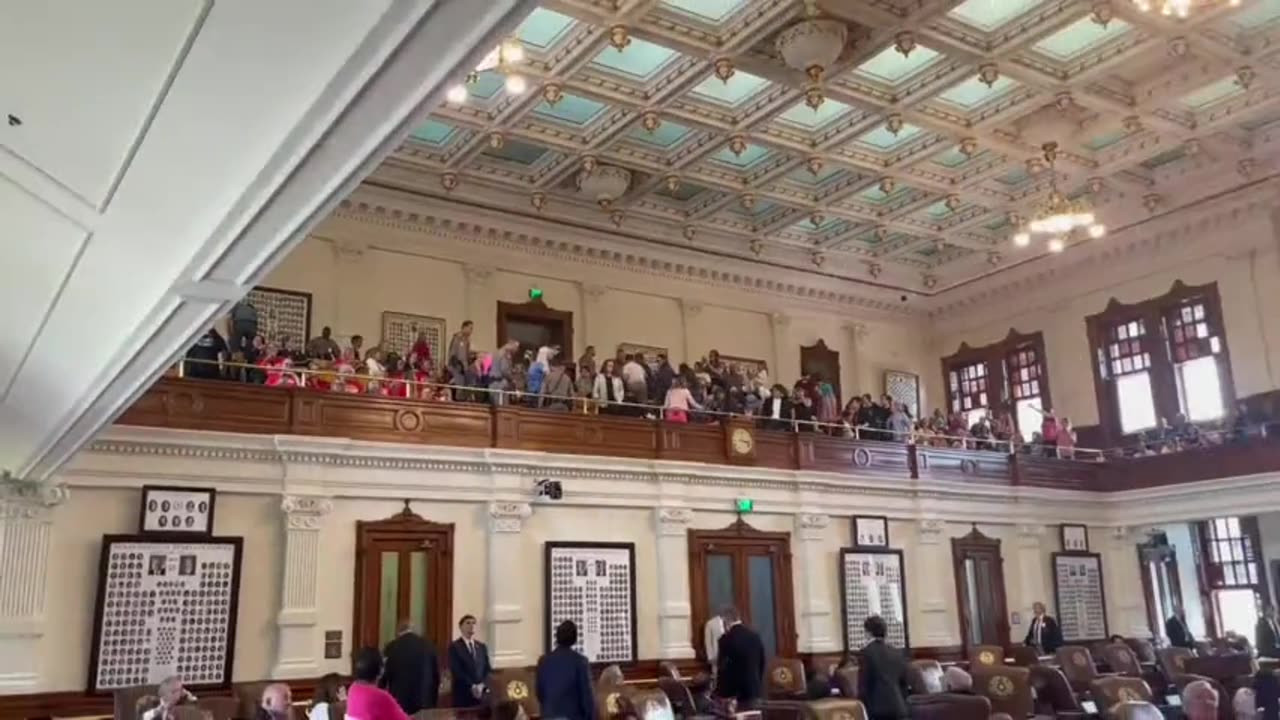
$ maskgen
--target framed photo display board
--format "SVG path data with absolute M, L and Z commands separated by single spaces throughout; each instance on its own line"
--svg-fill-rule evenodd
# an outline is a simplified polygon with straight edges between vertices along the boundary
M 144 534 L 155 533 L 167 533 L 197 536 L 212 534 L 216 493 L 214 489 L 194 489 L 175 487 L 143 486 L 139 525 L 139 532 Z
M 1060 526 L 1061 542 L 1063 550 L 1067 552 L 1089 552 L 1087 528 L 1085 525 L 1073 524 L 1063 524 Z
M 845 642 L 846 652 L 858 651 L 872 639 L 862 627 L 866 617 L 878 614 L 888 625 L 887 642 L 904 649 L 909 647 L 909 637 L 903 551 L 891 549 L 843 548 L 840 554 L 840 568 Z
M 1101 556 L 1096 553 L 1064 552 L 1052 554 L 1055 601 L 1058 621 L 1064 641 L 1069 642 L 1104 639 L 1109 637 Z
M 564 620 L 572 620 L 578 626 L 578 644 L 574 647 L 592 663 L 615 663 L 635 661 L 638 657 L 638 642 L 636 624 L 635 543 L 547 542 L 545 548 L 544 583 L 545 633 L 547 650 L 553 649 L 555 628 Z
M 304 347 L 311 337 L 311 309 L 312 297 L 311 293 L 283 290 L 260 286 L 253 289 L 246 296 L 246 302 L 250 303 L 257 311 L 257 331 L 269 342 L 280 343 L 286 337 L 290 339 L 293 348 L 298 349 Z
M 432 358 L 432 362 L 438 367 L 444 364 L 447 340 L 445 319 L 428 316 L 383 310 L 382 317 L 380 347 L 385 352 L 394 352 L 406 359 L 420 334 L 425 334 Z
M 863 548 L 887 548 L 889 544 L 888 519 L 884 516 L 853 516 L 854 547 Z
M 155 685 L 171 675 L 181 676 L 190 688 L 229 688 L 231 684 L 242 553 L 242 537 L 160 538 L 141 535 L 107 535 L 103 537 L 88 672 L 88 693 L 101 693 L 141 685 Z

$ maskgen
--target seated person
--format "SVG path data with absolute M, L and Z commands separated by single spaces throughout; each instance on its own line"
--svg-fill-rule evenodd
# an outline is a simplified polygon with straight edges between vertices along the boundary
M 1217 720 L 1219 699 L 1217 691 L 1210 683 L 1204 680 L 1196 680 L 1186 685 L 1182 692 L 1182 704 L 1187 720 Z
M 972 694 L 973 688 L 973 680 L 971 675 L 964 670 L 956 666 L 949 666 L 944 673 L 944 683 L 947 691 L 951 693 Z
M 157 688 L 156 697 L 158 704 L 140 715 L 140 720 L 167 720 L 172 717 L 175 708 L 183 704 L 190 704 L 196 702 L 196 698 L 186 691 L 181 678 L 177 676 L 171 676 L 160 683 Z
M 1233 698 L 1232 706 L 1234 713 L 1235 720 L 1255 720 L 1258 716 L 1258 704 L 1255 691 L 1251 688 L 1245 687 L 1241 687 L 1236 692 Z
M 264 688 L 261 698 L 260 709 L 259 713 L 262 720 L 289 720 L 291 713 L 292 696 L 289 686 L 283 683 L 273 683 Z
M 1117 720 L 1164 720 L 1164 716 L 1158 708 L 1148 702 L 1132 701 L 1118 703 L 1109 710 L 1110 714 Z
M 342 682 L 341 676 L 336 673 L 328 673 L 320 679 L 313 697 L 312 704 L 307 713 L 307 720 L 330 720 L 330 708 L 337 703 L 346 701 L 346 690 Z

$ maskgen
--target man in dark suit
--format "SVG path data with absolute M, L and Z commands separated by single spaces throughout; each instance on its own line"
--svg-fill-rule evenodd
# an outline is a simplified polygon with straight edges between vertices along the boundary
M 903 720 L 910 717 L 905 697 L 908 691 L 907 676 L 908 664 L 900 649 L 892 647 L 886 643 L 887 625 L 881 617 L 872 615 L 864 623 L 864 629 L 873 639 L 861 650 L 862 660 L 859 675 L 859 698 L 866 707 L 870 720 Z
M 1259 657 L 1273 658 L 1280 657 L 1280 621 L 1275 606 L 1267 604 L 1257 622 L 1255 629 L 1255 648 Z
M 541 717 L 560 720 L 596 720 L 596 704 L 594 698 L 589 664 L 586 658 L 573 649 L 579 638 L 576 624 L 571 621 L 563 621 L 555 630 L 555 649 L 540 658 L 536 668 L 535 689 L 541 712 Z
M 1039 655 L 1052 655 L 1063 643 L 1060 627 L 1054 618 L 1047 615 L 1045 604 L 1036 601 L 1033 605 L 1033 617 L 1024 642 L 1025 646 L 1035 648 Z
M 758 633 L 743 624 L 736 609 L 727 607 L 721 613 L 726 629 L 718 641 L 716 683 L 715 693 L 718 697 L 736 700 L 738 712 L 755 709 L 761 701 L 766 661 L 764 645 Z
M 1191 649 L 1195 649 L 1195 640 L 1185 620 L 1185 609 L 1180 607 L 1165 622 L 1165 634 L 1169 641 L 1170 646 Z
M 472 707 L 480 705 L 486 689 L 486 682 L 492 671 L 486 645 L 474 638 L 476 621 L 474 616 L 468 614 L 463 616 L 459 622 L 460 637 L 451 643 L 448 651 L 450 672 L 452 676 L 452 703 L 454 707 Z
M 412 715 L 420 710 L 436 708 L 438 699 L 440 679 L 437 658 L 434 648 L 419 635 L 411 621 L 404 620 L 399 624 L 397 637 L 384 648 L 384 672 L 380 683 L 397 702 L 407 715 Z

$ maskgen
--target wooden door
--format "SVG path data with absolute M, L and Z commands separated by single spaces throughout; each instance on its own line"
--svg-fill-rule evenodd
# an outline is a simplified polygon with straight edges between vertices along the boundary
M 789 534 L 764 532 L 755 529 L 740 519 L 725 529 L 713 531 L 689 531 L 689 555 L 693 644 L 699 658 L 706 660 L 702 629 L 712 615 L 729 606 L 736 608 L 746 624 L 760 633 L 767 653 L 771 656 L 794 657 L 797 653 Z
M 384 521 L 357 521 L 355 576 L 356 589 L 353 628 L 353 647 L 383 647 L 395 636 L 398 624 L 403 620 L 410 620 L 419 628 L 423 636 L 443 653 L 452 637 L 452 557 L 453 525 L 429 522 L 412 512 L 407 502 L 402 512 Z
M 1163 637 L 1164 621 L 1173 614 L 1176 609 L 1183 607 L 1183 602 L 1175 548 L 1168 544 L 1167 536 L 1161 533 L 1146 543 L 1140 544 L 1137 548 L 1148 620 L 1153 637 Z
M 985 536 L 975 528 L 963 538 L 952 539 L 953 560 L 962 642 L 967 652 L 968 648 L 979 645 L 998 645 L 1009 648 L 1009 624 L 1000 541 Z
M 540 298 L 524 303 L 497 302 L 497 336 L 494 347 L 500 346 L 509 340 L 515 340 L 520 343 L 520 354 L 530 351 L 536 354 L 538 348 L 544 345 L 561 347 L 560 357 L 570 364 L 576 356 L 573 352 L 573 312 L 550 309 Z
M 840 353 L 827 347 L 823 339 L 818 339 L 814 345 L 800 347 L 800 365 L 802 375 L 818 375 L 823 380 L 831 384 L 835 392 L 838 407 L 843 408 L 843 398 L 841 390 L 841 376 Z

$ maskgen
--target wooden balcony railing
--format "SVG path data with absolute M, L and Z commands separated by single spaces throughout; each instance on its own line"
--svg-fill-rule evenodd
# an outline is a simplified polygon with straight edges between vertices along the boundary
M 235 382 L 162 378 L 116 421 L 124 425 L 232 432 L 347 437 L 359 440 L 462 447 L 486 447 L 554 453 L 725 464 L 730 462 L 725 427 L 718 424 L 679 424 L 643 419 L 565 413 L 471 403 L 443 403 L 248 385 Z M 997 486 L 1022 486 L 1097 491 L 1135 489 L 1280 470 L 1280 440 L 1263 439 L 1160 456 L 1092 462 L 1065 460 L 1029 455 L 851 439 L 810 432 L 790 433 L 757 430 L 754 467 L 821 471 L 853 475 L 938 480 Z

